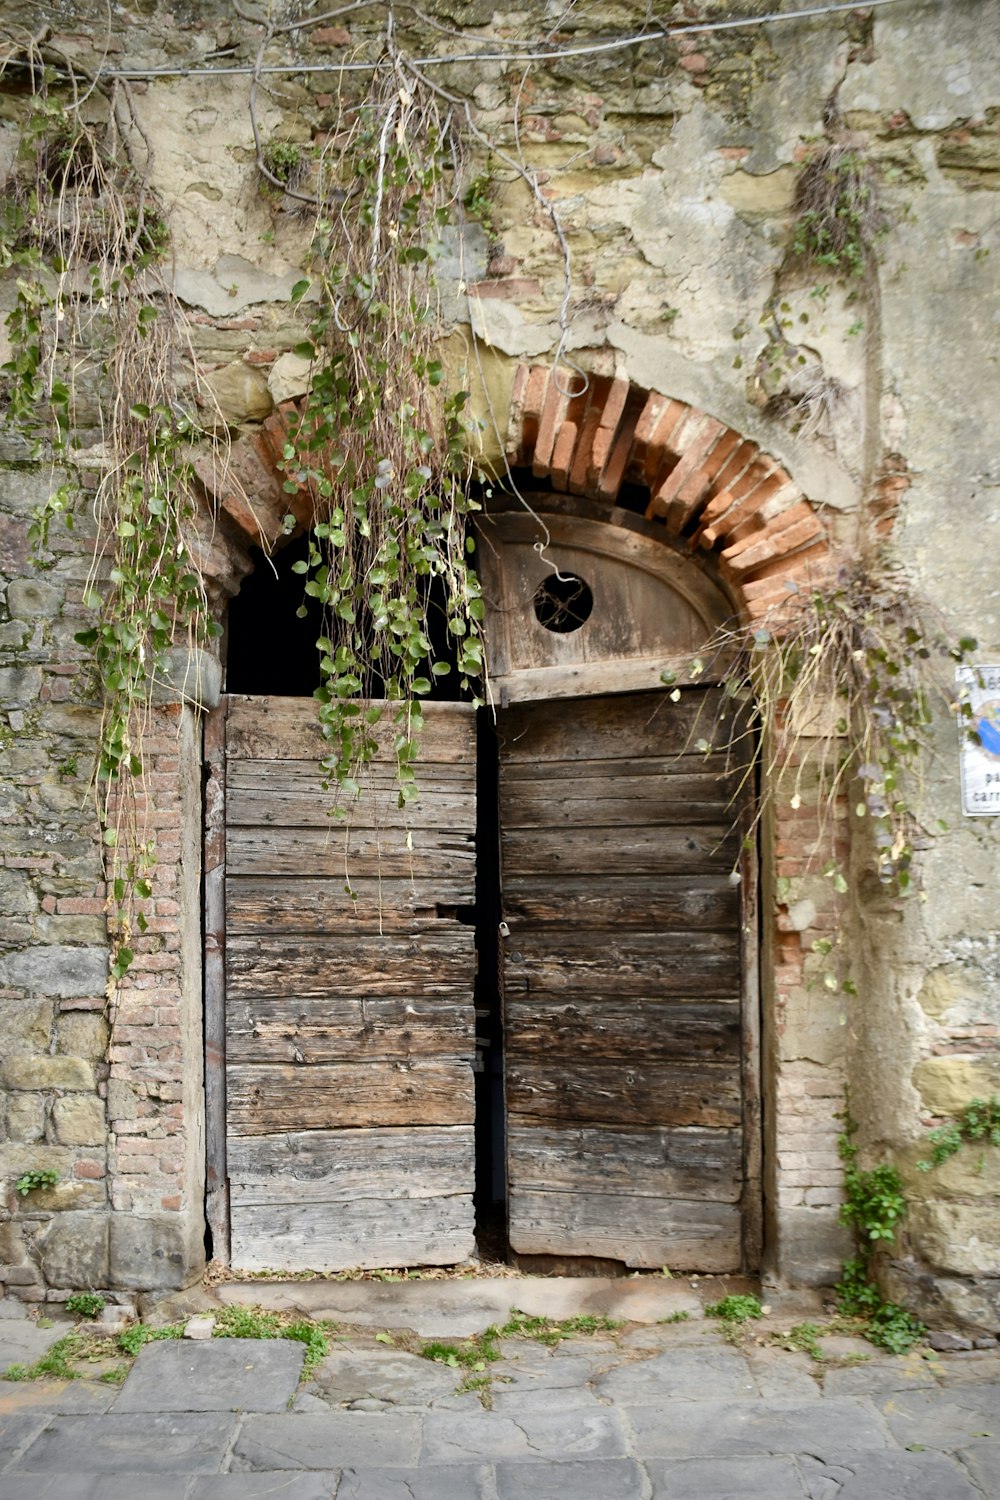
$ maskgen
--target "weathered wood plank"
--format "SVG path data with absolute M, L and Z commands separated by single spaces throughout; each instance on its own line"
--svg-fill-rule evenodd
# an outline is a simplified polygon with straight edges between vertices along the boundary
M 465 1125 L 474 1121 L 473 1072 L 468 1062 L 460 1059 L 418 1060 L 413 1061 L 299 1065 L 277 1064 L 240 1064 L 227 1067 L 229 1136 L 272 1135 L 279 1132 L 386 1126 Z
M 512 998 L 527 993 L 537 1000 L 570 992 L 593 996 L 629 996 L 727 1000 L 740 995 L 739 936 L 733 932 L 701 932 L 696 939 L 682 932 L 649 933 L 625 929 L 619 932 L 561 931 L 541 929 L 513 932 L 506 945 L 505 992 Z
M 234 774 L 227 786 L 227 821 L 230 826 L 270 826 L 292 828 L 442 828 L 475 834 L 475 767 L 434 767 L 417 797 L 400 807 L 398 785 L 381 775 L 377 781 L 365 776 L 359 796 L 349 797 L 340 791 L 323 789 L 317 767 L 309 762 L 235 761 Z M 438 770 L 461 771 L 463 775 L 443 785 Z
M 692 823 L 723 823 L 735 816 L 734 791 L 727 793 L 712 776 L 609 776 L 577 776 L 570 767 L 570 774 L 537 780 L 505 783 L 501 789 L 502 822 L 505 830 L 541 828 L 671 825 L 686 826 Z
M 376 933 L 401 927 L 416 932 L 448 928 L 455 919 L 452 913 L 460 906 L 470 907 L 475 899 L 474 867 L 458 877 L 440 877 L 431 882 L 408 879 L 356 879 L 352 866 L 351 897 L 344 888 L 343 878 L 312 879 L 298 875 L 263 877 L 230 875 L 225 887 L 228 931 L 233 936 L 286 933 L 343 934 Z
M 741 1138 L 738 1129 L 663 1128 L 659 1129 L 560 1128 L 512 1123 L 508 1131 L 509 1182 L 513 1189 L 559 1192 L 572 1191 L 638 1197 L 674 1197 L 738 1203 L 742 1188 Z
M 553 881 L 549 876 L 504 872 L 503 913 L 516 936 L 522 927 L 558 922 L 563 928 L 608 929 L 627 927 L 659 931 L 668 928 L 679 928 L 693 933 L 703 930 L 739 930 L 739 891 L 724 874 L 648 876 L 639 880 L 628 875 L 594 877 L 578 876 Z
M 741 1122 L 740 1069 L 733 1065 L 698 1062 L 648 1063 L 641 1058 L 631 1065 L 577 1063 L 564 1057 L 539 1063 L 508 1057 L 506 1073 L 506 1099 L 512 1123 L 526 1125 L 535 1122 L 550 1125 L 670 1126 L 733 1127 Z
M 472 1001 L 472 974 L 468 974 L 465 989 L 468 1001 L 408 995 L 359 999 L 325 995 L 295 1000 L 286 994 L 243 1000 L 231 998 L 227 1010 L 228 1044 L 227 1053 L 230 1063 L 271 1062 L 322 1063 L 457 1055 L 471 1058 L 475 1052 L 475 1011 Z
M 738 830 L 729 822 L 690 826 L 620 828 L 612 826 L 504 831 L 504 871 L 550 874 L 555 878 L 580 875 L 631 874 L 635 876 L 688 873 L 698 875 L 731 869 L 738 857 L 740 842 Z
M 275 1136 L 233 1137 L 229 1144 L 229 1177 L 244 1207 L 260 1203 L 353 1202 L 363 1198 L 407 1200 L 472 1193 L 474 1153 L 473 1127 L 463 1126 L 392 1129 L 291 1132 Z
M 669 1267 L 715 1273 L 740 1271 L 740 1213 L 735 1205 L 612 1195 L 512 1190 L 510 1198 L 510 1240 L 513 1251 L 522 1254 L 586 1255 L 619 1260 L 631 1268 Z
M 497 720 L 502 759 L 513 765 L 522 762 L 613 760 L 625 754 L 632 758 L 651 756 L 703 756 L 702 741 L 717 753 L 741 738 L 734 703 L 720 689 L 682 689 L 680 701 L 672 702 L 667 691 L 625 697 L 597 697 L 574 702 L 571 713 L 564 703 L 538 704 L 526 708 L 510 707 Z M 745 741 L 748 753 L 738 759 L 749 762 L 749 739 Z
M 280 829 L 254 828 L 228 828 L 226 844 L 227 870 L 234 875 L 280 875 L 325 876 L 347 882 L 368 878 L 409 879 L 426 886 L 464 874 L 471 884 L 474 880 L 475 848 L 471 836 L 447 830 L 389 828 L 379 831 L 343 828 L 332 823 L 328 828 Z
M 235 1193 L 232 1211 L 233 1268 L 255 1272 L 274 1269 L 290 1272 L 455 1264 L 474 1253 L 474 1216 L 471 1194 L 408 1200 L 364 1198 L 352 1203 L 312 1203 L 241 1206 Z
M 475 973 L 474 930 L 455 924 L 442 925 L 442 930 L 416 935 L 399 932 L 377 935 L 322 937 L 316 935 L 231 937 L 228 946 L 228 995 L 232 999 L 286 994 L 293 1005 L 308 997 L 343 997 L 446 994 L 461 996 L 469 994 Z
M 738 997 L 731 1003 L 674 1003 L 659 1000 L 604 998 L 598 1001 L 539 1001 L 532 997 L 525 1001 L 509 997 L 506 1006 L 507 1043 L 509 1055 L 518 1059 L 574 1058 L 584 1061 L 632 1061 L 641 1057 L 643 1064 L 689 1060 L 739 1062 L 741 1026 Z
M 243 759 L 260 760 L 312 759 L 318 762 L 330 749 L 320 730 L 317 705 L 300 698 L 230 696 L 228 701 L 227 754 L 230 762 Z M 421 747 L 418 765 L 442 762 L 475 766 L 475 711 L 471 705 L 458 703 L 430 703 L 423 706 L 424 728 L 415 735 Z M 397 730 L 392 717 L 392 705 L 373 734 L 381 741 L 380 758 L 390 765 L 395 763 L 393 743 Z

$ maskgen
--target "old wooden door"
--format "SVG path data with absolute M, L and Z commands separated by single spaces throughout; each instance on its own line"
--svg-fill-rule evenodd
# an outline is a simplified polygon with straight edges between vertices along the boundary
M 729 753 L 733 716 L 719 690 L 685 689 L 676 703 L 664 692 L 514 706 L 500 715 L 500 804 L 503 915 L 509 928 L 504 960 L 509 1236 L 512 1249 L 523 1254 L 606 1257 L 631 1265 L 732 1272 L 754 1262 L 756 1243 L 755 1091 L 752 1066 L 754 1006 L 741 1004 L 741 899 L 732 873 L 740 861 L 743 746 Z M 742 918 L 753 920 L 746 898 Z
M 224 756 L 218 753 L 215 776 L 225 778 L 225 1126 L 232 1265 L 246 1269 L 330 1269 L 456 1262 L 473 1252 L 474 929 L 459 919 L 475 897 L 475 719 L 471 707 L 436 703 L 425 708 L 418 800 L 399 809 L 390 745 L 364 778 L 360 801 L 345 803 L 346 819 L 334 819 L 317 763 L 324 750 L 312 700 L 231 696 L 225 703 Z

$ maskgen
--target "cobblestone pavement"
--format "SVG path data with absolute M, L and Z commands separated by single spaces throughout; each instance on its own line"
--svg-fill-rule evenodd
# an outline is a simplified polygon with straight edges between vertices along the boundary
M 305 1346 L 286 1340 L 166 1340 L 146 1345 L 120 1387 L 101 1380 L 106 1362 L 78 1381 L 0 1382 L 0 1500 L 298 1500 L 690 1500 L 973 1500 L 1000 1495 L 1000 1354 L 994 1351 L 888 1356 L 844 1334 L 821 1339 L 822 1362 L 780 1340 L 794 1320 L 770 1318 L 734 1347 L 699 1313 L 567 1338 L 553 1347 L 525 1337 L 503 1337 L 496 1361 L 458 1369 L 420 1356 L 424 1334 L 357 1326 L 335 1332 L 332 1350 L 307 1380 L 300 1379 Z M 34 1357 L 66 1327 L 46 1331 L 24 1321 L 0 1321 L 0 1364 Z

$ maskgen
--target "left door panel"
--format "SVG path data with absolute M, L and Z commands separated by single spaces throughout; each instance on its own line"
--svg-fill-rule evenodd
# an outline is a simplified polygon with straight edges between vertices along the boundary
M 417 772 L 419 798 L 399 808 L 389 708 L 381 753 L 362 776 L 359 799 L 339 798 L 344 817 L 331 816 L 334 794 L 323 790 L 319 760 L 325 749 L 312 700 L 230 697 L 225 728 L 225 867 L 226 1149 L 234 1269 L 316 1270 L 455 1263 L 473 1252 L 475 981 L 474 928 L 460 920 L 475 900 L 475 716 L 465 704 L 426 704 Z

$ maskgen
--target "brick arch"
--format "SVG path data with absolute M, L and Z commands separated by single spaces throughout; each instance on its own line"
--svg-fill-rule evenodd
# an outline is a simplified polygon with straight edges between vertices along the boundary
M 671 545 L 713 553 L 721 577 L 744 616 L 752 621 L 777 613 L 790 602 L 790 583 L 809 591 L 829 577 L 833 566 L 832 543 L 816 510 L 780 463 L 735 429 L 684 402 L 616 378 L 591 375 L 585 393 L 568 397 L 557 387 L 551 365 L 520 365 L 514 380 L 506 445 L 508 462 L 559 489 L 613 506 L 626 486 L 638 486 L 650 493 L 646 517 L 662 524 Z M 234 595 L 251 567 L 250 547 L 273 547 L 284 531 L 284 517 L 291 512 L 298 527 L 310 523 L 314 501 L 308 487 L 286 492 L 282 462 L 290 426 L 300 416 L 297 404 L 290 401 L 271 414 L 258 429 L 235 439 L 225 467 L 203 457 L 194 466 L 215 514 L 202 516 L 196 556 L 214 604 Z
M 520 365 L 514 380 L 506 447 L 511 468 L 530 469 L 534 478 L 551 482 L 553 488 L 614 506 L 625 487 L 637 486 L 649 492 L 646 518 L 661 523 L 672 545 L 714 553 L 720 576 L 747 620 L 758 620 L 788 604 L 793 588 L 814 589 L 832 573 L 832 544 L 818 512 L 780 463 L 732 427 L 682 401 L 635 386 L 625 379 L 590 375 L 587 391 L 567 397 L 557 386 L 551 365 Z

